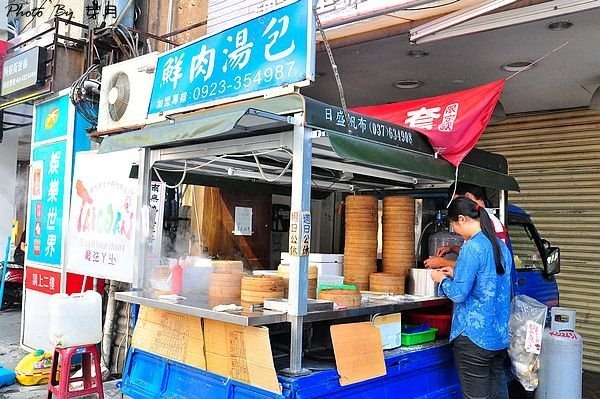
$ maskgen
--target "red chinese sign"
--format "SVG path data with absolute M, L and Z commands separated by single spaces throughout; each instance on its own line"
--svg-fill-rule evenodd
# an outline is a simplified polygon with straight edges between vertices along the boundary
M 478 140 L 481 134 L 487 125 L 500 95 L 505 81 L 499 80 L 485 85 L 462 91 L 440 96 L 395 103 L 355 108 L 352 111 L 411 128 L 425 135 L 436 152 L 455 166 L 459 165 Z
M 61 274 L 60 272 L 35 268 L 28 266 L 26 268 L 25 287 L 36 291 L 48 294 L 55 294 L 60 292 Z

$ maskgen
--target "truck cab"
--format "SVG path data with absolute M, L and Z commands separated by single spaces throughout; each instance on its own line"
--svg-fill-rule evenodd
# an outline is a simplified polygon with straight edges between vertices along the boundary
M 558 306 L 559 302 L 558 288 L 555 275 L 560 272 L 560 248 L 552 247 L 549 242 L 541 237 L 529 214 L 516 205 L 510 204 L 507 213 L 507 225 L 515 263 L 515 272 L 513 278 L 513 294 L 518 295 L 527 295 L 543 303 L 549 307 Z

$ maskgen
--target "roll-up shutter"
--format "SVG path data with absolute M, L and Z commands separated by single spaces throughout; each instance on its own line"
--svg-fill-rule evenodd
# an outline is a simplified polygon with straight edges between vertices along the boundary
M 478 143 L 478 147 L 504 155 L 508 160 L 510 174 L 520 183 L 521 193 L 509 193 L 509 201 L 522 207 L 531 214 L 541 235 L 561 250 L 561 272 L 557 276 L 561 306 L 577 309 L 577 332 L 582 335 L 584 342 L 583 368 L 588 371 L 600 372 L 600 262 L 600 114 L 585 110 L 539 114 L 508 118 L 505 122 L 488 127 Z

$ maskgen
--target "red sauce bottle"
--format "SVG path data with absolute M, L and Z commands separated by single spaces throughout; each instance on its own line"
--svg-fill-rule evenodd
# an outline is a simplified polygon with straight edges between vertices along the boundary
M 183 275 L 184 270 L 179 261 L 171 268 L 171 290 L 173 294 L 181 295 L 182 291 Z

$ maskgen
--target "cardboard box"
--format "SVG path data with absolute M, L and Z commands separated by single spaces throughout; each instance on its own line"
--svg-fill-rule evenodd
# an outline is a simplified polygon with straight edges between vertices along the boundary
M 330 327 L 331 336 L 334 350 L 337 371 L 340 376 L 339 383 L 343 386 L 363 381 L 387 374 L 384 358 L 380 333 L 378 328 L 369 322 L 365 323 L 353 323 L 334 325 Z
M 206 360 L 204 354 L 204 340 L 201 318 L 144 306 L 141 306 L 132 339 L 132 346 L 206 371 Z
M 382 346 L 383 350 L 396 348 L 401 346 L 402 334 L 401 313 L 393 313 L 395 314 L 380 315 L 374 316 L 372 320 L 373 325 L 379 328 L 382 342 Z
M 207 371 L 234 379 L 281 395 L 282 389 L 278 381 L 274 366 L 270 343 L 268 327 L 246 327 L 218 321 L 205 319 L 204 324 L 205 347 L 207 366 Z

